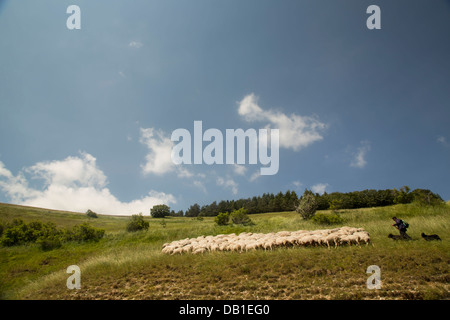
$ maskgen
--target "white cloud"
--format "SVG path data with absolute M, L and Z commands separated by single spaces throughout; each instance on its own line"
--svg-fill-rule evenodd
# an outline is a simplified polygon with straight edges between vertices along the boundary
M 449 147 L 448 141 L 447 143 L 446 137 L 442 136 L 438 136 L 437 140 L 436 141 L 441 144 L 447 147 L 448 145 Z
M 298 181 L 293 181 L 292 184 L 298 189 L 303 185 L 300 181 L 296 180 Z
M 312 192 L 317 193 L 321 195 L 325 192 L 327 187 L 328 187 L 328 183 L 319 183 L 317 184 L 312 186 L 311 188 Z
M 144 175 L 151 174 L 162 175 L 171 172 L 175 172 L 179 178 L 190 178 L 196 175 L 190 171 L 181 165 L 175 165 L 172 160 L 171 155 L 172 149 L 174 144 L 166 133 L 161 130 L 157 130 L 153 128 L 140 128 L 140 137 L 139 141 L 148 148 L 148 152 L 145 158 L 146 162 L 140 166 Z M 198 173 L 197 176 L 202 177 Z
M 225 188 L 227 188 L 231 189 L 232 192 L 235 196 L 238 192 L 238 185 L 234 180 L 229 177 L 228 177 L 225 179 L 221 177 L 218 177 L 216 181 L 217 185 L 222 186 Z
M 256 180 L 261 176 L 260 171 L 261 170 L 258 170 L 252 174 L 249 179 L 250 182 L 254 182 Z
M 62 161 L 58 161 L 40 162 L 26 169 L 26 171 L 32 174 L 35 178 L 39 178 L 45 180 L 46 185 L 84 186 L 91 187 L 104 187 L 107 183 L 107 179 L 103 172 L 96 167 L 96 159 L 91 155 L 87 153 L 81 153 L 81 157 L 74 157 L 70 156 Z
M 368 141 L 362 141 L 360 146 L 357 151 L 354 155 L 354 157 L 351 163 L 350 162 L 350 166 L 359 168 L 363 168 L 367 165 L 366 156 L 368 152 L 371 149 L 370 144 Z
M 177 171 L 177 176 L 180 178 L 190 178 L 194 176 L 194 174 L 185 168 L 184 168 L 180 166 Z
M 165 135 L 163 131 L 152 128 L 140 128 L 140 142 L 148 147 L 148 152 L 145 158 L 147 162 L 141 166 L 142 170 L 145 175 L 150 173 L 160 175 L 174 170 L 175 166 L 171 158 L 171 154 L 173 143 L 170 138 Z
M 238 175 L 244 176 L 247 170 L 247 168 L 246 167 L 242 165 L 234 164 L 233 167 L 234 173 L 236 173 Z
M 138 49 L 142 47 L 143 45 L 143 43 L 138 41 L 132 41 L 129 43 L 129 47 L 137 48 Z
M 258 105 L 257 98 L 253 93 L 246 96 L 239 103 L 238 113 L 248 122 L 263 122 L 267 123 L 266 128 L 280 129 L 280 147 L 289 148 L 295 151 L 297 151 L 315 142 L 323 139 L 321 133 L 327 126 L 314 117 L 302 116 L 295 114 L 287 115 L 279 111 L 268 110 L 264 110 Z
M 15 176 L 0 162 L 0 189 L 10 198 L 13 203 L 53 209 L 83 212 L 89 209 L 102 214 L 112 214 L 129 215 L 141 212 L 145 214 L 156 204 L 166 204 L 177 203 L 173 195 L 152 190 L 145 196 L 139 199 L 128 202 L 122 202 L 115 197 L 106 186 L 107 179 L 104 173 L 97 167 L 95 158 L 87 153 L 81 153 L 81 157 L 69 157 L 61 161 L 40 162 L 30 167 L 26 168 Z M 30 175 L 32 179 L 39 179 L 44 181 L 42 188 L 30 187 L 24 174 Z
M 196 180 L 194 180 L 193 183 L 193 185 L 200 189 L 206 194 L 207 192 L 207 190 L 202 181 Z

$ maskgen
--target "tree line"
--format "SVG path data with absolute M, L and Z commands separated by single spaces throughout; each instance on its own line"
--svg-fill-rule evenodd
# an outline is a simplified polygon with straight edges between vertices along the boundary
M 295 211 L 301 197 L 306 194 L 313 194 L 318 205 L 318 210 L 325 210 L 352 209 L 372 207 L 387 206 L 402 203 L 409 203 L 416 201 L 427 205 L 431 205 L 443 202 L 442 198 L 437 194 L 427 189 L 416 189 L 412 191 L 407 185 L 397 190 L 396 188 L 379 190 L 371 189 L 342 193 L 344 192 L 338 192 L 318 194 L 306 189 L 303 195 L 299 197 L 295 191 L 280 192 L 276 194 L 270 193 L 265 193 L 261 196 L 255 196 L 251 198 L 232 200 L 225 200 L 217 201 L 201 206 L 197 203 L 193 204 L 184 212 L 181 210 L 176 213 L 172 210 L 168 215 L 193 217 L 212 216 L 217 216 L 219 213 L 226 212 L 230 213 L 241 208 L 245 208 L 249 214 L 271 212 Z

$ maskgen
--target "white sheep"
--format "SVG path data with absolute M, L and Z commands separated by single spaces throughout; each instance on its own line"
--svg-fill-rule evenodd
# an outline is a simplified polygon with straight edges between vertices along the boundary
M 183 252 L 183 248 L 182 247 L 178 247 L 174 249 L 171 253 L 171 255 L 180 254 L 184 253 Z
M 340 237 L 340 244 L 346 244 L 351 245 L 355 243 L 355 244 L 359 244 L 358 237 L 352 234 L 350 235 L 344 235 Z
M 349 244 L 348 245 L 364 243 L 369 244 L 370 240 L 369 233 L 362 228 L 357 228 L 345 226 L 340 228 L 328 229 L 285 231 L 273 232 L 265 234 L 261 233 L 242 232 L 238 235 L 234 234 L 221 234 L 214 236 L 201 236 L 190 239 L 189 238 L 165 243 L 162 246 L 162 252 L 167 254 L 190 253 L 196 254 L 211 251 L 225 251 L 230 250 L 240 252 L 259 249 L 271 250 L 275 247 L 304 246 L 325 245 L 329 248 L 333 243 L 335 248 L 339 245 Z
M 336 248 L 339 242 L 339 236 L 336 234 L 331 233 L 331 234 L 326 237 L 325 237 L 324 241 L 327 245 L 329 249 L 330 247 L 330 243 L 333 244 L 334 242 Z
M 368 246 L 370 242 L 371 244 L 369 233 L 366 231 L 358 231 L 360 232 L 356 232 L 354 235 L 358 237 L 359 241 L 359 242 L 363 242 Z
M 205 253 L 207 250 L 205 248 L 201 247 L 200 248 L 196 248 L 193 252 L 193 254 L 198 254 Z

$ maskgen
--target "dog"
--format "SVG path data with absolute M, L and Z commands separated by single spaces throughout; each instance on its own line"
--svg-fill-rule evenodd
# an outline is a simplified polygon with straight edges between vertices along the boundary
M 421 233 L 421 235 L 426 241 L 430 241 L 437 240 L 441 241 L 441 238 L 437 235 L 435 234 L 431 235 L 427 235 L 423 233 Z

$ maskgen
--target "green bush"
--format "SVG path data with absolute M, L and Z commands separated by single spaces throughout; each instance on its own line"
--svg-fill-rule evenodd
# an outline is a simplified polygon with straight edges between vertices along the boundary
M 314 222 L 323 225 L 328 225 L 339 224 L 343 223 L 344 219 L 336 213 L 328 214 L 321 213 L 317 213 L 310 219 Z
M 223 213 L 219 213 L 215 218 L 216 225 L 217 224 L 221 226 L 226 225 L 229 223 L 229 219 L 230 217 L 228 213 L 229 212 L 221 212 Z
M 39 239 L 43 239 L 51 237 L 58 236 L 60 232 L 56 228 L 55 224 L 51 223 L 52 222 L 44 223 L 37 221 L 33 221 L 27 224 L 21 219 L 14 219 L 13 221 L 5 226 L 0 241 L 2 245 L 9 246 L 18 245 L 30 242 L 35 242 Z
M 55 224 L 51 222 L 43 223 L 39 221 L 34 221 L 26 223 L 21 219 L 14 219 L 13 221 L 5 226 L 3 233 L 0 239 L 0 243 L 5 246 L 19 245 L 29 243 L 38 243 L 43 250 L 47 250 L 59 247 L 61 246 L 63 241 L 76 241 L 80 242 L 93 240 L 96 241 L 100 239 L 104 236 L 104 230 L 91 227 L 87 223 L 73 227 L 72 229 L 64 229 L 58 230 Z
M 89 209 L 88 209 L 86 213 L 87 216 L 91 218 L 98 218 L 98 215 L 94 212 Z
M 233 223 L 235 224 L 250 225 L 254 224 L 249 217 L 247 213 L 247 209 L 243 208 L 231 212 L 230 217 Z
M 48 251 L 59 248 L 62 246 L 62 243 L 59 237 L 54 237 L 52 238 L 42 239 L 38 239 L 37 243 L 38 243 L 43 251 Z
M 156 205 L 151 208 L 150 213 L 153 218 L 163 218 L 170 215 L 170 207 L 164 204 L 160 205 Z
M 296 208 L 296 212 L 300 213 L 303 219 L 307 220 L 313 217 L 318 207 L 318 204 L 316 198 L 312 192 L 307 190 L 306 189 L 304 193 L 300 198 L 298 206 Z
M 149 222 L 145 221 L 143 215 L 142 217 L 142 213 L 141 213 L 137 215 L 132 215 L 130 219 L 131 219 L 128 223 L 126 229 L 129 232 L 133 232 L 141 230 L 148 230 L 149 226 Z
M 71 230 L 67 230 L 64 235 L 64 239 L 68 241 L 86 242 L 87 241 L 98 241 L 104 236 L 105 230 L 92 227 L 88 224 L 86 223 L 82 223 L 84 224 L 74 226 Z

